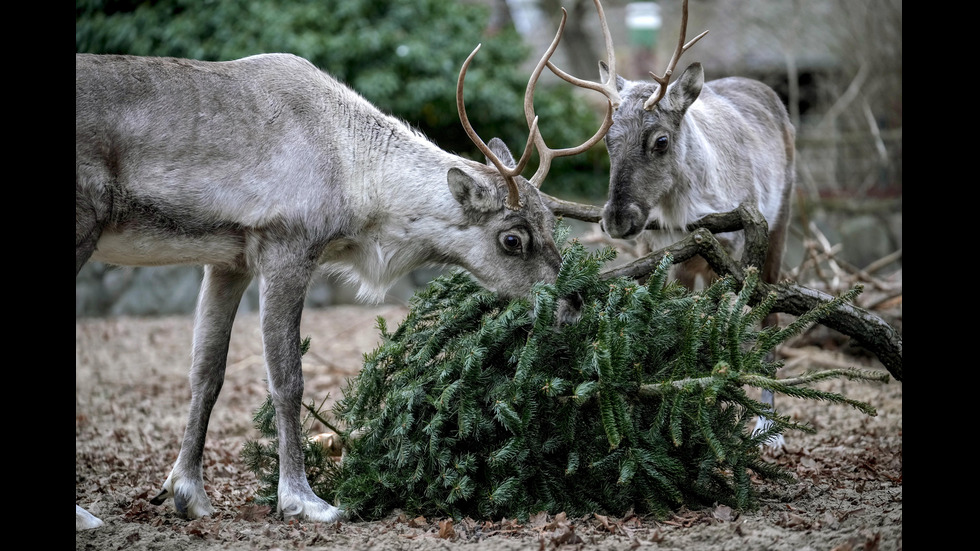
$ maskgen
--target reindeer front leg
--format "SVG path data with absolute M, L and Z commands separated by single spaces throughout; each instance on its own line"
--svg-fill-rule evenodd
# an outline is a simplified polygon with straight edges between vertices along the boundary
M 210 416 L 223 384 L 232 327 L 241 299 L 251 279 L 251 275 L 242 271 L 206 266 L 195 317 L 193 352 L 190 376 L 191 398 L 188 420 L 178 458 L 160 493 L 150 501 L 157 506 L 172 496 L 178 513 L 192 519 L 212 514 L 214 510 L 204 488 L 203 475 L 203 453 Z
M 283 251 L 269 250 L 264 261 L 261 285 L 261 321 L 270 392 L 275 411 L 279 443 L 280 476 L 278 490 L 278 510 L 286 521 L 291 519 L 330 522 L 340 519 L 341 511 L 315 495 L 307 480 L 301 430 L 301 409 L 304 386 L 301 362 L 300 325 L 304 299 L 316 266 L 306 258 L 297 258 Z
M 781 434 L 777 434 L 766 441 L 765 446 L 769 451 L 774 452 L 784 449 L 785 445 L 785 437 Z M 775 411 L 774 392 L 769 389 L 763 389 L 761 395 L 761 401 L 768 406 L 767 409 L 770 413 Z M 759 415 L 753 434 L 760 433 L 769 430 L 773 423 L 772 419 Z M 772 327 L 778 325 L 778 314 L 770 314 L 763 320 L 763 327 Z M 766 360 L 770 364 L 776 360 L 774 350 L 767 353 Z

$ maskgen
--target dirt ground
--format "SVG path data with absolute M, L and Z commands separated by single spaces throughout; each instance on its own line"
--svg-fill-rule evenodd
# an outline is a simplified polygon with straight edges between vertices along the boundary
M 627 550 L 901 550 L 903 537 L 902 383 L 828 382 L 823 387 L 872 404 L 879 412 L 875 418 L 844 406 L 782 398 L 776 407 L 816 427 L 816 434 L 788 433 L 786 449 L 770 458 L 795 472 L 797 483 L 759 485 L 763 505 L 757 512 L 739 513 L 720 506 L 708 511 L 680 511 L 671 519 L 659 521 L 634 516 L 567 518 L 558 511 L 546 512 L 521 525 L 512 519 L 409 518 L 397 512 L 379 522 L 347 520 L 333 524 L 285 523 L 251 501 L 258 483 L 239 458 L 244 441 L 259 438 L 250 416 L 267 396 L 257 315 L 240 315 L 232 339 L 226 382 L 211 421 L 205 457 L 205 481 L 217 514 L 191 522 L 177 516 L 171 501 L 161 507 L 148 504 L 167 476 L 179 451 L 189 396 L 187 375 L 192 329 L 191 317 L 90 319 L 76 320 L 76 501 L 106 521 L 102 528 L 76 533 L 76 550 L 312 550 L 548 550 L 552 549 Z M 358 372 L 363 355 L 377 344 L 376 316 L 383 316 L 393 329 L 407 312 L 399 306 L 351 307 L 306 311 L 302 335 L 312 337 L 312 349 L 304 358 L 307 400 L 339 399 L 344 381 Z M 814 347 L 812 339 L 784 349 L 787 364 L 781 375 L 840 365 L 883 369 L 875 360 L 836 349 L 832 339 Z

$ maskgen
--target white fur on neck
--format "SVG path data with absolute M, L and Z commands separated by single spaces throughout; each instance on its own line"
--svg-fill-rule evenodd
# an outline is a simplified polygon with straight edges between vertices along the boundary
M 469 233 L 476 239 L 475 229 L 467 227 L 460 205 L 453 197 L 448 186 L 447 173 L 452 166 L 472 171 L 478 165 L 446 153 L 427 140 L 406 127 L 405 132 L 391 136 L 389 146 L 375 154 L 385 156 L 384 162 L 377 162 L 375 166 L 400 167 L 396 170 L 364 172 L 358 184 L 348 188 L 352 211 L 361 214 L 352 221 L 353 229 L 349 237 L 330 244 L 322 257 L 324 270 L 359 285 L 357 299 L 369 302 L 382 302 L 391 286 L 416 268 L 447 265 L 451 259 L 458 265 L 462 259 L 454 253 Z

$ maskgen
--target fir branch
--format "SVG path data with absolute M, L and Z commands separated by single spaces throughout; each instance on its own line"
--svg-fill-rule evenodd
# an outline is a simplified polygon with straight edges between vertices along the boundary
M 890 379 L 889 375 L 883 372 L 853 368 L 837 368 L 828 370 L 809 372 L 797 377 L 781 379 L 774 379 L 747 374 L 740 377 L 745 383 L 758 387 L 769 383 L 769 381 L 776 380 L 784 386 L 791 386 L 808 385 L 821 380 L 842 377 L 853 380 L 860 380 L 872 382 L 888 383 Z
M 887 383 L 890 375 L 882 372 L 857 369 L 833 369 L 809 373 L 794 378 L 780 379 L 751 374 L 740 374 L 730 378 L 726 377 L 725 381 L 735 385 L 747 385 L 770 390 L 799 398 L 818 399 L 849 405 L 871 416 L 877 415 L 875 409 L 867 404 L 832 393 L 809 388 L 801 389 L 797 388 L 820 380 L 843 377 L 848 379 Z M 718 375 L 675 380 L 664 383 L 653 383 L 641 385 L 637 391 L 640 396 L 661 398 L 670 395 L 672 390 L 689 390 L 693 388 L 706 389 L 718 383 Z
M 623 437 L 619 429 L 616 409 L 619 405 L 616 401 L 616 393 L 599 391 L 598 395 L 600 412 L 600 417 L 609 445 L 610 449 L 616 449 L 619 445 Z
M 817 399 L 849 405 L 871 416 L 877 415 L 876 410 L 871 406 L 865 403 L 847 398 L 838 394 L 819 390 L 802 386 L 818 380 L 844 377 L 854 380 L 874 381 L 887 383 L 889 379 L 888 374 L 879 372 L 855 369 L 835 369 L 807 374 L 791 379 L 780 379 L 748 374 L 738 377 L 746 384 L 760 388 L 764 388 L 799 398 L 812 399 Z
M 778 379 L 750 374 L 741 374 L 725 379 L 736 385 L 748 385 L 775 390 L 772 386 L 777 385 L 788 388 L 812 383 L 824 379 L 844 377 L 848 379 L 887 383 L 890 379 L 887 373 L 870 370 L 840 368 L 808 373 L 798 377 L 783 379 Z M 718 381 L 718 375 L 674 380 L 664 383 L 653 383 L 641 385 L 638 390 L 639 396 L 665 397 L 672 394 L 671 390 L 681 390 L 695 388 L 706 388 Z

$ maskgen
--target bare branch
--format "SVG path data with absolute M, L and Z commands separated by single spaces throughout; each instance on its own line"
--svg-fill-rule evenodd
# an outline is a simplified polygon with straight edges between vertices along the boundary
M 764 219 L 755 207 L 750 202 L 731 212 L 709 215 L 685 228 L 692 232 L 676 243 L 630 262 L 602 272 L 602 278 L 626 277 L 643 281 L 654 271 L 667 254 L 671 255 L 672 261 L 676 264 L 697 256 L 702 256 L 719 276 L 731 276 L 740 287 L 744 283 L 747 266 L 760 266 L 758 254 L 750 251 L 766 251 L 768 238 Z M 895 379 L 902 380 L 902 335 L 880 317 L 863 308 L 849 304 L 845 304 L 821 321 L 823 325 L 851 337 L 876 356 Z M 827 293 L 790 282 L 771 284 L 759 281 L 752 300 L 755 305 L 771 293 L 775 294 L 776 300 L 772 312 L 800 316 L 822 304 L 833 301 L 835 297 Z M 557 199 L 542 194 L 554 214 L 589 222 L 596 222 L 601 219 L 601 208 Z M 734 261 L 712 234 L 746 229 L 746 255 L 741 263 Z M 660 229 L 651 225 L 647 229 Z

